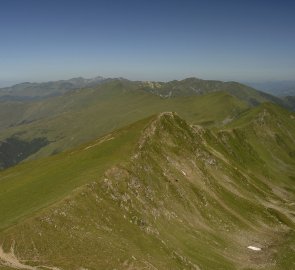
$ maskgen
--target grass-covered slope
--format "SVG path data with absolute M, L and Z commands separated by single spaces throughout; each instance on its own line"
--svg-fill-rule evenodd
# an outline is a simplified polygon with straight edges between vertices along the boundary
M 84 89 L 69 93 L 63 96 L 40 101 L 33 103 L 31 107 L 22 113 L 18 124 L 4 130 L 0 133 L 0 139 L 4 141 L 8 138 L 15 137 L 22 141 L 31 141 L 36 138 L 46 138 L 50 143 L 45 147 L 31 157 L 32 158 L 43 156 L 47 156 L 65 150 L 103 135 L 141 119 L 163 111 L 175 111 L 189 122 L 207 125 L 220 125 L 233 119 L 248 107 L 246 103 L 224 92 L 215 92 L 204 96 L 184 97 L 179 97 L 171 99 L 164 99 L 156 95 L 138 89 L 138 86 L 132 82 L 124 81 L 113 81 L 102 85 L 94 89 Z
M 234 133 L 246 138 L 253 148 L 264 161 L 275 171 L 280 169 L 282 177 L 295 167 L 295 144 L 294 146 L 295 138 L 295 114 L 281 108 L 272 104 L 267 103 L 245 112 L 237 119 L 228 125 L 228 128 Z M 286 163 L 290 165 L 286 167 Z M 292 176 L 290 171 L 290 177 Z
M 191 126 L 174 113 L 164 113 L 137 123 L 118 132 L 72 151 L 41 160 L 24 163 L 2 173 L 0 183 L 2 191 L 8 177 L 24 204 L 21 210 L 15 207 L 14 213 L 1 212 L 2 227 L 9 226 L 0 233 L 0 269 L 22 268 L 27 269 L 218 269 L 293 269 L 295 264 L 294 249 L 294 181 L 295 173 L 294 156 L 288 153 L 295 145 L 290 139 L 294 136 L 294 115 L 271 105 L 264 105 L 246 113 L 238 120 L 222 130 L 210 130 L 197 126 Z M 30 187 L 30 195 L 43 191 L 36 206 L 28 206 L 25 202 L 32 202 L 36 199 L 25 195 L 26 187 Z M 0 193 L 8 209 L 13 205 L 14 197 Z M 276 139 L 274 132 L 288 145 L 289 149 Z M 249 245 L 260 247 L 261 251 L 248 250 Z M 22 177 L 35 170 L 25 182 Z M 118 152 L 113 153 L 110 148 L 114 143 Z M 66 186 L 62 193 L 57 185 Z M 106 163 L 102 157 L 112 160 Z M 51 198 L 43 199 L 51 192 Z M 267 119 L 265 110 L 271 114 Z M 55 191 L 49 184 L 52 180 Z M 12 220 L 19 222 L 12 226 Z
M 123 89 L 124 93 L 131 92 L 138 94 L 149 93 L 164 98 L 171 98 L 201 96 L 209 93 L 220 92 L 225 92 L 248 104 L 249 106 L 257 105 L 263 102 L 271 102 L 282 105 L 286 105 L 283 100 L 265 93 L 256 90 L 248 86 L 235 82 L 227 82 L 189 78 L 181 81 L 161 82 L 139 82 L 122 79 L 103 79 L 100 77 L 90 80 L 80 78 L 76 78 L 66 81 L 61 81 L 36 84 L 25 83 L 6 89 L 0 89 L 0 130 L 13 125 L 18 125 L 45 118 L 55 116 L 61 113 L 69 112 L 71 110 L 78 109 L 82 106 L 93 104 L 89 101 L 95 102 L 99 107 L 100 98 L 104 101 L 108 96 L 117 99 L 112 90 L 117 90 L 117 93 Z M 5 99 L 1 100 L 1 96 L 5 91 L 13 95 L 19 96 L 23 95 L 33 99 L 12 99 Z M 55 97 L 53 89 L 56 89 L 58 93 Z M 81 103 L 75 98 L 79 97 L 82 101 Z M 103 95 L 97 95 L 98 92 L 103 92 Z M 38 99 L 34 99 L 39 96 L 44 98 Z M 132 104 L 132 97 L 129 102 Z M 31 88 L 36 89 L 31 92 Z M 105 91 L 111 91 L 107 94 Z
M 18 85 L 12 92 L 16 94 L 22 93 L 32 97 L 38 93 L 43 97 L 36 99 L 14 100 L 0 100 L 0 139 L 4 144 L 8 140 L 16 139 L 24 144 L 32 144 L 34 139 L 44 138 L 50 143 L 43 149 L 33 153 L 28 157 L 22 154 L 22 150 L 14 151 L 16 155 L 28 159 L 55 154 L 105 134 L 143 118 L 164 111 L 175 111 L 189 122 L 206 126 L 223 125 L 235 119 L 238 114 L 250 107 L 256 106 L 266 101 L 290 107 L 290 105 L 280 99 L 258 91 L 245 85 L 234 82 L 211 81 L 192 78 L 179 81 L 164 82 L 136 82 L 123 79 L 89 80 L 78 78 L 67 81 L 63 81 L 41 84 Z M 19 160 L 19 157 L 12 157 L 12 160 L 0 160 L 0 164 L 14 164 L 13 160 Z M 54 89 L 59 89 L 60 93 L 56 95 L 46 95 Z M 32 93 L 30 86 L 35 89 Z
M 146 125 L 147 119 L 109 134 L 90 143 L 85 144 L 76 149 L 46 158 L 24 163 L 1 172 L 0 175 L 0 230 L 15 223 L 24 217 L 30 215 L 34 211 L 42 208 L 61 198 L 77 187 L 102 174 L 109 167 L 128 158 L 134 148 L 134 145 L 139 137 L 141 129 Z

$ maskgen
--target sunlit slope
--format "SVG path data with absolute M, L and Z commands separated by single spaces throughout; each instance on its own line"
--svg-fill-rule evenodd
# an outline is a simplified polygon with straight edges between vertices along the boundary
M 230 121 L 243 111 L 248 108 L 248 105 L 242 101 L 224 92 L 217 92 L 202 96 L 186 97 L 179 97 L 171 99 L 164 99 L 156 95 L 139 90 L 132 84 L 115 81 L 104 85 L 97 89 L 85 89 L 56 98 L 36 103 L 32 109 L 32 112 L 28 111 L 24 115 L 22 119 L 25 123 L 4 130 L 0 135 L 1 140 L 14 136 L 21 140 L 30 141 L 35 138 L 44 138 L 50 143 L 30 158 L 45 156 L 65 150 L 98 137 L 143 118 L 164 111 L 175 111 L 189 122 L 207 125 L 221 125 Z
M 30 162 L 25 163 L 4 171 L 0 173 L 0 230 L 14 223 L 33 212 L 46 206 L 69 193 L 73 189 L 103 174 L 104 170 L 113 165 L 126 159 L 131 153 L 140 134 L 140 130 L 147 124 L 147 119 L 109 134 L 90 143 L 83 145 L 76 149 L 50 157 Z
M 265 103 L 258 107 L 243 113 L 239 119 L 229 124 L 227 129 L 231 130 L 231 134 L 235 134 L 235 142 L 238 146 L 245 139 L 252 148 L 250 152 L 255 150 L 257 156 L 264 162 L 263 164 L 257 163 L 257 169 L 268 166 L 268 173 L 272 175 L 272 178 L 277 180 L 276 183 L 285 183 L 285 185 L 294 190 L 294 186 L 295 150 L 295 114 L 288 111 L 273 104 Z M 243 165 L 246 167 L 248 163 L 246 160 Z M 240 160 L 243 160 L 243 155 L 240 155 Z
M 88 157 L 100 151 L 103 144 L 91 147 L 91 154 L 85 149 L 91 145 L 81 147 L 74 152 L 77 162 L 74 167 L 86 166 L 91 161 L 87 174 L 81 175 L 83 179 L 79 184 L 87 183 L 58 202 L 19 221 L 17 225 L 11 226 L 0 233 L 2 257 L 0 251 L 0 263 L 10 266 L 2 269 L 11 269 L 17 267 L 16 260 L 25 269 L 120 269 L 263 269 L 267 270 L 292 269 L 295 263 L 294 250 L 295 239 L 294 228 L 294 178 L 295 174 L 294 159 L 289 150 L 295 146 L 293 141 L 288 141 L 289 148 L 282 147 L 274 138 L 273 131 L 285 141 L 294 136 L 294 115 L 275 106 L 263 105 L 258 108 L 247 112 L 240 119 L 221 130 L 211 130 L 198 126 L 191 126 L 174 113 L 163 113 L 134 125 L 136 133 L 123 162 L 108 168 L 103 175 L 96 168 L 98 163 Z M 66 161 L 72 159 L 65 153 L 52 158 L 64 160 L 60 167 L 65 172 L 57 177 L 62 181 L 68 176 Z M 32 161 L 15 167 L 7 171 L 14 172 L 17 168 L 32 167 L 42 161 Z M 271 117 L 256 126 L 256 119 L 260 119 L 265 110 L 271 113 Z M 261 248 L 260 252 L 246 248 L 250 245 Z M 22 180 L 16 175 L 9 180 L 17 183 Z M 130 128 L 124 129 L 128 135 Z M 284 135 L 287 130 L 290 134 Z M 36 191 L 42 187 L 36 187 Z

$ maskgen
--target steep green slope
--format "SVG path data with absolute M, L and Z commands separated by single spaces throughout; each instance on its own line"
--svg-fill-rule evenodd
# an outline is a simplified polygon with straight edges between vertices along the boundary
M 190 126 L 174 113 L 163 113 L 124 129 L 126 137 L 135 134 L 122 158 L 114 159 L 111 151 L 103 151 L 104 143 L 111 144 L 117 139 L 106 138 L 75 150 L 73 154 L 65 153 L 42 160 L 24 163 L 2 173 L 1 185 L 9 178 L 21 198 L 24 194 L 22 189 L 27 186 L 17 174 L 25 175 L 25 170 L 36 170 L 28 179 L 33 182 L 38 181 L 40 172 L 56 183 L 67 182 L 79 172 L 80 180 L 75 184 L 89 183 L 72 192 L 54 197 L 64 199 L 44 209 L 28 208 L 26 218 L 16 212 L 14 217 L 19 223 L 0 232 L 0 261 L 5 269 L 18 268 L 31 269 L 217 269 L 292 269 L 295 265 L 294 249 L 295 241 L 294 198 L 295 192 L 293 187 L 295 174 L 294 158 L 288 151 L 295 147 L 295 140 L 289 141 L 295 133 L 294 115 L 275 106 L 264 105 L 246 113 L 239 119 L 221 130 L 209 130 L 196 125 Z M 92 157 L 103 152 L 118 164 L 108 163 L 103 177 L 99 168 L 103 162 Z M 289 148 L 284 147 L 273 135 L 273 131 L 287 143 Z M 7 209 L 14 200 L 10 196 L 5 198 Z M 43 187 L 34 185 L 34 192 L 38 193 Z M 249 250 L 248 246 L 260 247 L 260 251 Z M 58 164 L 60 169 L 56 175 L 52 172 Z M 76 185 L 67 185 L 67 191 L 71 190 Z M 270 113 L 270 117 L 265 118 L 265 109 Z M 46 166 L 53 166 L 47 171 Z
M 16 222 L 20 219 L 30 214 L 37 209 L 43 208 L 66 194 L 73 189 L 88 181 L 93 177 L 101 175 L 108 167 L 124 160 L 130 155 L 139 136 L 141 130 L 148 120 L 147 119 L 107 135 L 92 142 L 81 146 L 77 149 L 46 158 L 37 160 L 33 162 L 27 162 L 6 170 L 0 173 L 0 230 Z
M 241 139 L 247 137 L 247 141 L 255 151 L 259 157 L 263 160 L 264 163 L 259 166 L 268 166 L 268 173 L 270 178 L 276 180 L 275 184 L 284 184 L 285 188 L 295 191 L 294 186 L 295 150 L 295 115 L 275 105 L 266 103 L 252 110 L 246 112 L 237 120 L 229 124 L 229 128 Z
M 164 99 L 158 96 L 139 90 L 137 85 L 132 82 L 124 81 L 114 81 L 106 84 L 102 85 L 95 89 L 85 89 L 70 93 L 61 97 L 38 102 L 23 114 L 20 123 L 24 123 L 4 130 L 0 135 L 0 139 L 4 140 L 13 136 L 24 141 L 30 141 L 36 138 L 45 138 L 51 143 L 43 149 L 30 158 L 50 155 L 70 148 L 108 133 L 116 129 L 148 116 L 164 111 L 175 111 L 187 120 L 193 123 L 200 123 L 204 125 L 219 125 L 232 120 L 240 113 L 249 107 L 248 105 L 234 97 L 224 92 L 217 92 L 202 96 L 186 97 L 181 97 L 170 99 Z

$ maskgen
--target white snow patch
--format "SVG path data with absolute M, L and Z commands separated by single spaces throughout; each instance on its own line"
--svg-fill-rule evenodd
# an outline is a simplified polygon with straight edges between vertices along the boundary
M 182 169 L 181 171 L 184 176 L 188 176 L 187 175 Z
M 261 248 L 253 246 L 248 246 L 247 248 L 252 250 L 255 251 L 261 251 Z

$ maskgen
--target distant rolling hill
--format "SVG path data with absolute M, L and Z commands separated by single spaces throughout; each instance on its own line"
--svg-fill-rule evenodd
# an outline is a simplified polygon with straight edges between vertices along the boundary
M 65 93 L 74 89 L 89 87 L 94 86 L 108 80 L 99 76 L 91 79 L 87 79 L 80 77 L 67 80 L 53 81 L 41 83 L 33 83 L 27 82 L 14 85 L 10 87 L 0 88 L 0 101 L 2 100 L 19 101 L 24 100 L 39 99 L 51 96 L 61 95 Z
M 268 102 L 253 108 L 246 107 L 231 121 L 209 128 L 187 122 L 175 113 L 167 112 L 151 116 L 75 148 L 53 156 L 25 162 L 0 173 L 0 269 L 10 270 L 18 268 L 35 270 L 44 269 L 64 270 L 71 269 L 222 269 L 226 270 L 247 269 L 281 270 L 294 268 L 295 218 L 294 198 L 295 160 L 295 114 Z M 210 110 L 205 104 L 214 98 L 217 105 L 223 99 L 237 104 L 238 99 L 223 92 L 203 96 L 203 110 Z M 216 105 L 215 117 L 221 113 Z M 146 95 L 151 98 L 155 101 L 158 97 Z M 161 99 L 167 102 L 174 99 Z
M 14 153 L 11 157 L 4 154 L 0 161 L 0 167 L 4 168 L 15 164 L 24 159 L 30 159 L 55 154 L 108 133 L 142 118 L 164 111 L 176 111 L 179 115 L 192 123 L 208 126 L 220 126 L 232 121 L 243 111 L 264 102 L 271 102 L 282 105 L 282 100 L 255 90 L 244 85 L 233 82 L 207 81 L 193 78 L 165 83 L 147 82 L 136 82 L 123 79 L 112 79 L 104 80 L 100 81 L 94 86 L 75 89 L 59 95 L 35 100 L 34 99 L 18 101 L 8 100 L 0 102 L 0 152 L 10 151 Z M 18 148 L 13 142 L 23 147 Z M 35 97 L 27 92 L 28 96 Z M 35 139 L 36 144 L 32 143 Z
M 145 90 L 161 96 L 162 97 L 185 96 L 201 95 L 214 92 L 220 91 L 224 91 L 246 102 L 250 105 L 257 105 L 264 101 L 273 102 L 282 105 L 284 104 L 281 99 L 278 98 L 257 90 L 246 85 L 235 82 L 225 82 L 221 81 L 205 80 L 194 78 L 188 78 L 181 81 L 172 81 L 167 83 L 147 82 L 142 83 L 142 88 Z
M 110 96 L 108 91 L 108 95 L 105 99 L 102 97 L 95 100 L 91 94 L 86 101 L 87 106 L 80 108 L 74 104 L 74 108 L 59 114 L 53 116 L 25 122 L 3 130 L 0 135 L 4 146 L 9 138 L 13 141 L 24 142 L 28 143 L 35 139 L 38 139 L 49 143 L 37 152 L 31 155 L 30 158 L 36 158 L 42 156 L 46 156 L 60 152 L 90 140 L 98 136 L 102 136 L 113 130 L 124 126 L 142 118 L 161 112 L 163 110 L 173 110 L 192 122 L 202 124 L 206 126 L 211 125 L 222 125 L 232 120 L 249 106 L 235 98 L 223 92 L 214 93 L 200 97 L 182 97 L 175 99 L 163 99 L 157 96 L 146 93 L 113 93 L 115 97 Z M 69 103 L 65 102 L 64 105 L 70 104 L 70 98 L 68 98 Z

